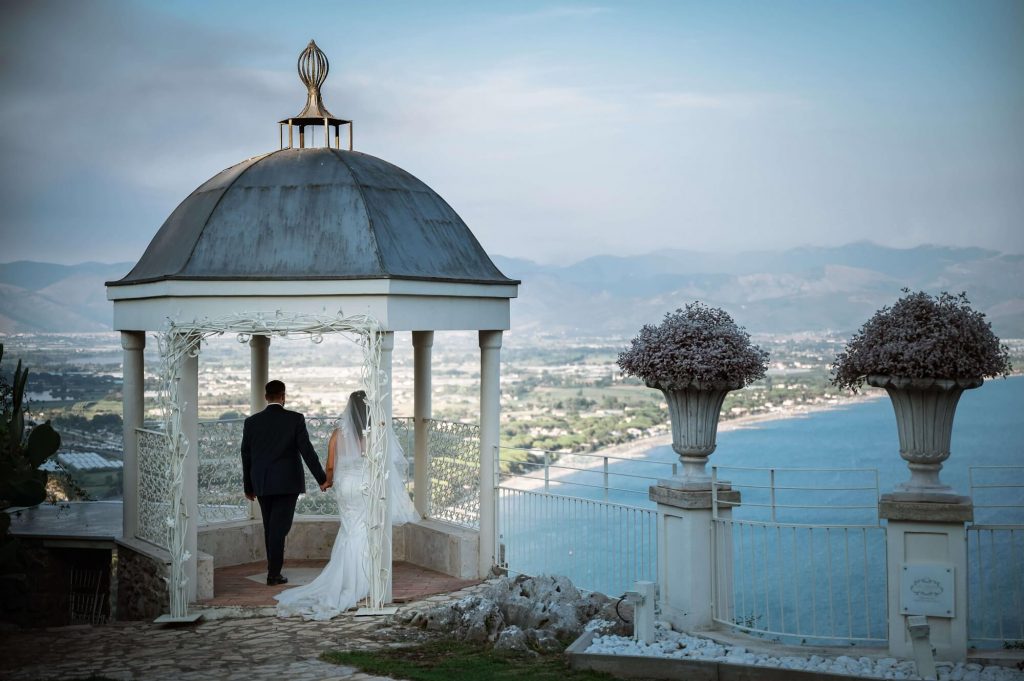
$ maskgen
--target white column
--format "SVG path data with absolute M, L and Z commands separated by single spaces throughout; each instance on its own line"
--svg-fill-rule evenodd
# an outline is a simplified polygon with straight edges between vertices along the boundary
M 480 391 L 480 517 L 478 577 L 484 578 L 497 563 L 498 550 L 497 541 L 497 520 L 495 491 L 496 471 L 496 458 L 500 432 L 500 351 L 502 340 L 502 331 L 479 331 L 479 343 L 481 350 Z
M 251 361 L 250 372 L 251 379 L 250 392 L 250 413 L 254 414 L 266 408 L 265 389 L 266 385 L 269 381 L 269 356 L 270 336 L 254 335 L 249 340 Z M 249 501 L 249 513 L 250 519 L 262 521 L 260 506 L 257 501 Z
M 967 548 L 965 523 L 973 520 L 973 503 L 969 500 L 950 503 L 933 503 L 900 501 L 891 494 L 884 494 L 879 502 L 879 517 L 886 520 L 889 654 L 903 659 L 913 657 L 912 641 L 907 626 L 907 617 L 915 615 L 926 615 L 930 631 L 930 641 L 938 660 L 964 661 L 967 653 Z M 936 604 L 917 600 L 912 587 L 915 579 L 926 579 L 938 582 L 941 597 L 952 592 L 949 608 L 936 609 Z
M 191 556 L 186 564 L 185 573 L 189 581 L 189 602 L 195 602 L 197 593 L 198 567 L 197 527 L 199 522 L 198 505 L 198 358 L 186 355 L 182 360 L 181 373 L 178 392 L 181 411 L 181 420 L 182 432 L 187 442 L 187 450 L 184 464 L 183 479 L 183 499 L 188 522 L 184 546 Z
M 388 427 L 385 432 L 391 433 L 393 406 L 392 392 L 393 388 L 392 368 L 393 364 L 392 360 L 394 344 L 394 332 L 381 332 L 381 352 L 380 369 L 387 378 L 387 384 L 384 388 L 382 403 L 385 423 Z M 382 564 L 388 568 L 388 580 L 385 592 L 385 602 L 390 603 L 393 598 L 391 568 L 392 570 L 392 523 L 389 503 L 387 500 L 388 486 L 385 484 L 385 528 L 390 528 L 385 534 L 385 539 L 382 554 Z
M 250 412 L 255 413 L 261 411 L 266 407 L 265 392 L 265 387 L 269 379 L 269 356 L 270 336 L 254 335 L 250 338 L 251 376 L 250 401 Z
M 138 439 L 136 429 L 143 427 L 144 417 L 144 363 L 145 331 L 121 331 L 121 341 L 123 352 L 123 375 L 122 396 L 123 418 L 123 528 L 122 533 L 125 538 L 134 538 L 138 524 Z
M 429 433 L 429 421 L 432 416 L 432 374 L 431 360 L 434 331 L 413 331 L 412 336 L 414 351 L 414 498 L 416 510 L 425 518 L 430 516 L 431 489 L 430 484 Z

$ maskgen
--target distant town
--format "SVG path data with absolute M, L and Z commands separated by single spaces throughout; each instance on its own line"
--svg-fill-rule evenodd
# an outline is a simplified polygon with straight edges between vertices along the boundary
M 623 378 L 616 364 L 617 354 L 630 340 L 622 337 L 576 337 L 519 333 L 507 332 L 502 352 L 502 464 L 508 471 L 533 458 L 537 449 L 557 453 L 594 451 L 669 433 L 669 421 L 663 395 L 631 378 Z M 56 472 L 64 475 L 65 484 L 52 486 L 54 497 L 118 498 L 121 492 L 121 350 L 118 335 L 109 332 L 90 334 L 12 334 L 0 336 L 5 346 L 4 372 L 10 373 L 19 358 L 29 367 L 28 396 L 29 418 L 35 422 L 51 419 L 63 438 Z M 826 332 L 788 335 L 756 335 L 753 340 L 772 353 L 767 378 L 729 394 L 722 409 L 722 420 L 768 415 L 784 416 L 835 405 L 855 397 L 829 384 L 829 366 L 846 339 Z M 289 384 L 288 406 L 312 416 L 337 416 L 352 391 L 360 387 L 361 350 L 350 338 L 328 337 L 319 345 L 304 339 L 273 339 L 271 349 L 271 374 Z M 475 333 L 438 332 L 433 346 L 433 417 L 438 420 L 472 421 L 478 406 L 478 353 Z M 204 347 L 200 359 L 200 419 L 208 420 L 240 418 L 249 414 L 249 348 L 233 338 L 216 338 Z M 393 410 L 396 417 L 413 415 L 413 361 L 410 334 L 397 333 L 393 361 Z M 159 421 L 158 388 L 159 355 L 155 336 L 147 340 L 147 420 Z M 1018 372 L 1024 365 L 1024 339 L 1006 341 Z M 68 456 L 93 453 L 96 457 Z

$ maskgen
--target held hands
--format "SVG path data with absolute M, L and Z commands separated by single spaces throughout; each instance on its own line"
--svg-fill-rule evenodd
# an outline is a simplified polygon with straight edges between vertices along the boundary
M 256 496 L 254 494 L 250 494 L 246 493 L 245 496 L 249 501 L 254 501 L 256 500 Z
M 332 487 L 332 483 L 329 479 L 323 483 L 319 485 L 321 491 L 325 492 L 326 491 L 331 487 Z

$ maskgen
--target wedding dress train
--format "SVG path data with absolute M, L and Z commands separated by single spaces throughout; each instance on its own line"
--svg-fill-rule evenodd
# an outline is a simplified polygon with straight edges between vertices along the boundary
M 339 527 L 329 561 L 321 573 L 309 584 L 286 590 L 274 597 L 278 600 L 277 612 L 279 616 L 299 615 L 306 619 L 327 620 L 355 606 L 370 591 L 367 571 L 368 539 L 366 520 L 367 507 L 365 458 L 361 456 L 362 441 L 354 435 L 351 417 L 352 400 L 340 421 L 332 488 L 338 505 Z M 398 525 L 420 519 L 404 485 L 406 460 L 392 431 L 388 439 L 388 497 L 393 525 Z

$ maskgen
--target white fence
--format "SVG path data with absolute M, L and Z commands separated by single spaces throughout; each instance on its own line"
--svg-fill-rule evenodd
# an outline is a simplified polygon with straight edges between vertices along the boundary
M 874 469 L 799 469 L 714 467 L 713 472 L 713 616 L 716 622 L 753 634 L 794 643 L 837 644 L 883 644 L 887 637 L 885 529 L 877 522 L 878 476 Z M 726 491 L 739 491 L 742 499 L 737 505 Z
M 970 491 L 975 510 L 975 522 L 967 526 L 968 574 L 968 633 L 970 641 L 983 645 L 1001 645 L 1024 641 L 1024 466 L 985 466 L 969 468 Z
M 577 587 L 613 595 L 621 594 L 637 580 L 655 581 L 656 575 L 656 512 L 650 509 L 568 496 L 498 486 L 499 535 L 506 565 L 510 572 L 522 574 L 554 574 L 568 576 Z
M 636 580 L 656 581 L 657 550 L 656 541 L 657 514 L 653 503 L 648 498 L 648 487 L 661 477 L 668 477 L 675 472 L 676 465 L 608 455 L 554 453 L 549 451 L 499 448 L 498 464 L 501 474 L 497 492 L 499 534 L 504 564 L 510 572 L 522 574 L 560 574 L 568 577 L 580 588 L 616 596 L 631 588 Z
M 431 475 L 431 493 L 430 516 L 469 528 L 477 528 L 479 520 L 479 428 L 475 425 L 431 420 L 428 429 Z M 244 496 L 240 447 L 244 418 L 198 422 L 198 492 L 199 522 L 200 526 L 243 520 L 253 517 L 250 503 Z M 170 488 L 166 437 L 161 430 L 137 428 L 139 447 L 139 536 L 161 546 L 166 544 L 166 517 L 168 513 Z M 334 495 L 320 493 L 311 477 L 306 475 L 307 493 L 300 497 L 296 511 L 297 515 L 311 517 L 332 517 L 337 511 Z M 337 423 L 336 417 L 308 416 L 306 421 L 311 440 L 325 464 L 328 440 Z M 412 481 L 413 451 L 411 418 L 394 418 L 395 434 L 409 463 L 409 489 Z

